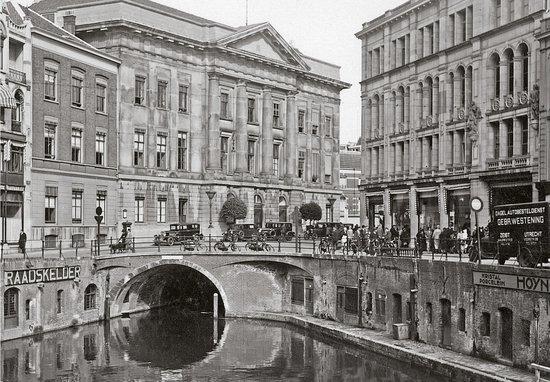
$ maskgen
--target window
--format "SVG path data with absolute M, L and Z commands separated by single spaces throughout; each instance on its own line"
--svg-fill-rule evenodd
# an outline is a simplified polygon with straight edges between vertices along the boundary
M 376 292 L 375 299 L 376 316 L 379 322 L 385 322 L 386 304 L 386 295 L 382 292 Z
M 58 314 L 62 313 L 63 297 L 63 290 L 59 290 L 57 291 L 56 300 L 56 310 L 57 314 Z
M 366 306 L 365 311 L 368 315 L 372 314 L 373 304 L 372 292 L 367 292 Z
M 12 145 L 11 150 L 11 160 L 7 163 L 6 168 L 8 173 L 23 173 L 23 158 L 24 148 Z M 3 147 L 7 146 L 5 143 Z
M 344 309 L 346 313 L 353 314 L 357 314 L 358 312 L 358 289 L 356 288 L 349 287 L 345 287 L 345 304 Z
M 53 187 L 47 186 L 45 192 L 45 223 L 56 223 L 56 213 L 57 191 L 57 187 Z
M 134 166 L 144 166 L 144 132 L 135 132 L 134 135 Z
M 326 137 L 330 137 L 333 135 L 332 132 L 332 118 L 329 116 L 325 116 L 325 135 Z
M 165 81 L 158 81 L 157 92 L 157 107 L 159 108 L 163 108 L 163 109 L 167 108 L 167 82 Z
M 178 170 L 187 170 L 187 133 L 183 132 L 178 132 L 177 151 L 178 156 L 177 161 L 177 166 Z
M 506 125 L 507 139 L 508 146 L 507 144 L 507 157 L 513 157 L 514 153 L 513 152 L 514 140 L 513 123 L 512 119 L 505 122 Z
M 304 179 L 305 169 L 305 155 L 306 155 L 305 151 L 301 150 L 298 153 L 298 167 L 297 172 L 298 170 L 298 176 L 300 179 Z
M 77 72 L 73 70 L 71 80 L 71 105 L 78 107 L 82 107 L 83 101 L 83 73 Z
M 514 20 L 515 16 L 515 12 L 514 7 L 515 9 L 515 0 L 508 0 L 509 2 L 508 8 L 509 10 L 509 21 L 511 22 Z
M 74 128 L 72 129 L 71 138 L 71 160 L 74 162 L 81 162 L 82 158 L 81 159 L 82 145 L 82 131 L 83 130 Z
M 31 301 L 32 300 L 28 299 L 26 300 L 25 301 L 25 320 L 30 320 L 31 316 Z
M 281 127 L 280 114 L 280 103 L 276 102 L 274 102 L 273 105 L 273 127 L 275 128 L 279 128 Z
M 324 182 L 327 183 L 331 183 L 332 179 L 332 156 L 330 155 L 325 155 L 325 173 Z
M 14 93 L 15 94 L 14 99 L 15 97 L 16 108 L 12 110 L 12 128 L 11 126 L 12 131 L 21 132 L 21 128 L 23 115 L 23 108 L 24 100 L 23 93 L 19 90 Z
M 166 221 L 166 201 L 167 201 L 166 197 L 159 197 L 157 200 L 157 223 L 165 223 Z
M 254 174 L 255 174 L 255 148 L 256 142 L 253 140 L 248 140 L 247 162 L 247 168 L 249 173 Z
M 15 288 L 11 288 L 6 290 L 4 294 L 4 316 L 6 328 L 16 327 L 18 324 L 17 320 L 19 307 L 19 290 Z M 6 322 L 9 318 L 11 322 Z
M 135 96 L 134 103 L 138 105 L 144 105 L 145 101 L 145 77 L 137 76 L 135 78 Z
M 458 326 L 458 330 L 462 332 L 465 332 L 466 330 L 466 312 L 464 308 L 459 308 Z
M 107 220 L 106 211 L 106 205 L 107 191 L 105 190 L 97 190 L 96 195 L 96 207 L 101 207 L 101 208 L 103 212 L 104 219 L 102 220 L 102 224 L 106 224 L 106 218 Z
M 84 310 L 88 310 L 95 309 L 96 307 L 97 289 L 96 285 L 92 284 L 91 284 L 86 287 L 84 294 Z
M 250 123 L 255 123 L 256 121 L 256 102 L 255 98 L 248 98 L 247 107 L 247 122 Z
M 317 135 L 318 133 L 318 125 L 316 124 L 312 124 L 312 132 L 311 130 L 312 135 Z
M 187 207 L 188 203 L 186 202 L 189 201 L 185 198 L 179 198 L 178 203 L 178 213 L 179 221 L 180 223 L 184 223 L 186 222 L 187 212 Z
M 523 116 L 524 117 L 520 117 L 518 122 L 521 123 L 521 154 L 526 156 L 529 152 L 529 131 L 527 117 Z
M 226 172 L 227 174 L 228 170 L 228 157 L 229 149 L 228 144 L 229 146 L 229 138 L 227 137 L 221 137 L 221 147 L 220 164 L 222 171 Z
M 188 86 L 186 85 L 179 85 L 178 100 L 178 110 L 181 112 L 187 112 L 188 110 Z
M 165 169 L 166 167 L 166 136 L 164 135 L 157 135 L 156 142 L 156 167 L 158 168 Z
M 426 316 L 427 324 L 432 324 L 433 322 L 433 311 L 432 304 L 431 302 L 427 302 L 426 305 Z
M 529 0 L 522 0 L 523 10 L 523 16 L 525 16 L 529 15 Z
M 530 339 L 531 335 L 530 336 L 531 321 L 526 319 L 521 318 L 521 327 L 520 325 L 521 330 L 521 343 L 525 346 L 529 347 L 531 343 Z
M 228 119 L 230 118 L 229 107 L 229 94 L 227 93 L 222 92 L 220 96 L 220 118 L 224 119 Z
M 47 100 L 56 101 L 57 81 L 57 70 L 50 68 L 45 68 L 44 77 L 44 85 L 45 99 Z
M 82 223 L 82 194 L 83 194 L 82 190 L 73 190 L 72 193 L 72 222 L 75 223 Z
M 299 110 L 298 113 L 298 131 L 299 133 L 303 133 L 305 129 L 305 111 L 303 110 Z
M 46 123 L 44 133 L 44 154 L 45 158 L 51 159 L 55 159 L 56 149 L 55 141 L 56 125 L 51 123 Z
M 96 165 L 105 165 L 105 158 L 106 138 L 106 134 L 102 133 L 96 133 L 95 150 L 96 151 L 95 160 Z
M 101 113 L 105 113 L 106 111 L 106 85 L 102 83 L 96 83 L 96 111 Z
M 318 153 L 313 153 L 312 156 L 312 181 L 314 182 L 318 182 L 320 174 L 319 175 L 320 165 L 320 154 Z
M 279 176 L 279 151 L 280 145 L 278 144 L 273 144 L 273 173 L 275 176 Z
M 481 318 L 480 332 L 482 336 L 490 336 L 490 321 L 491 317 L 490 313 L 487 312 L 483 312 Z
M 303 305 L 305 300 L 304 291 L 304 279 L 300 277 L 301 278 L 295 277 L 297 278 L 292 278 L 291 287 L 291 300 L 292 304 L 294 304 Z
M 499 122 L 492 122 L 490 123 L 492 128 L 494 139 L 494 154 L 493 158 L 497 159 L 500 155 L 500 145 L 499 126 Z
M 134 204 L 135 222 L 138 223 L 143 223 L 144 221 L 144 203 L 145 199 L 142 197 L 136 197 L 135 200 Z

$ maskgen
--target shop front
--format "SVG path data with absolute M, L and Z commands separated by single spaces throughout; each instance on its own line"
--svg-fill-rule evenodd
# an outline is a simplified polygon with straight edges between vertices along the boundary
M 531 181 L 527 182 L 507 183 L 494 183 L 490 185 L 491 205 L 491 211 L 494 206 L 507 204 L 528 203 L 533 202 L 533 187 Z
M 403 229 L 403 227 L 410 227 L 410 213 L 409 192 L 407 189 L 406 191 L 390 195 L 390 205 L 391 225 L 396 227 L 399 230 Z
M 471 212 L 469 203 L 470 201 L 470 187 L 462 189 L 447 190 L 447 205 L 448 225 L 453 227 L 458 230 L 461 229 L 466 228 L 470 229 L 470 214 Z
M 366 196 L 366 202 L 368 222 L 368 228 L 376 228 L 381 225 L 384 226 L 384 210 L 383 195 L 377 195 L 375 196 Z
M 418 207 L 417 215 L 418 219 L 418 227 L 426 229 L 429 228 L 433 229 L 440 224 L 439 202 L 438 193 L 437 189 L 429 190 L 417 189 Z

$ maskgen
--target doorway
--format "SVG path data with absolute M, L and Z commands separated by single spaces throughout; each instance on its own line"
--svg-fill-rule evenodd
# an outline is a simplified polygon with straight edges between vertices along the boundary
M 441 346 L 447 348 L 451 348 L 451 304 L 450 300 L 446 299 L 440 299 L 441 307 Z
M 400 294 L 394 293 L 393 296 L 393 308 L 392 306 L 393 314 L 393 324 L 402 323 L 402 298 Z
M 309 314 L 313 314 L 313 279 L 306 278 L 305 281 L 305 299 L 306 313 Z
M 500 313 L 501 329 L 500 335 L 501 355 L 504 359 L 512 360 L 513 354 L 513 313 L 510 309 L 506 308 L 499 308 Z

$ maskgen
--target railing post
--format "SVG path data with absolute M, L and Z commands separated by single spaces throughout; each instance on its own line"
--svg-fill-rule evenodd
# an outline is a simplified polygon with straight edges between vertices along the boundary
M 132 237 L 132 253 L 135 253 L 135 237 Z
M 62 256 L 62 240 L 60 240 L 59 243 L 59 257 L 61 260 Z
M 112 235 L 110 238 L 110 244 L 112 247 L 113 242 Z
M 45 256 L 44 247 L 44 241 L 45 240 L 41 239 L 41 256 L 43 260 Z
M 157 242 L 157 252 L 160 252 L 160 238 Z
M 212 236 L 210 232 L 209 234 L 209 252 L 213 251 L 212 250 Z
M 315 241 L 315 237 L 312 237 L 312 246 L 313 250 L 312 251 L 312 255 L 315 255 L 316 244 Z
M 279 235 L 278 240 L 278 252 L 281 252 L 281 240 Z
M 78 252 L 79 244 L 77 243 L 75 251 L 75 257 L 78 258 Z

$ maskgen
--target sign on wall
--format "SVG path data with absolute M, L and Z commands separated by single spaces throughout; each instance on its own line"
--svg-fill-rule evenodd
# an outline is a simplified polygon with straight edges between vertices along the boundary
M 80 277 L 81 268 L 78 264 L 74 266 L 56 267 L 36 269 L 15 270 L 11 271 L 4 271 L 4 286 L 12 286 L 37 283 L 43 283 L 61 281 L 72 280 Z
M 535 276 L 517 275 L 497 273 L 487 272 L 483 272 L 473 271 L 473 280 L 475 285 L 479 285 L 491 287 L 510 289 L 529 291 L 544 293 L 550 293 L 550 278 L 540 277 Z

